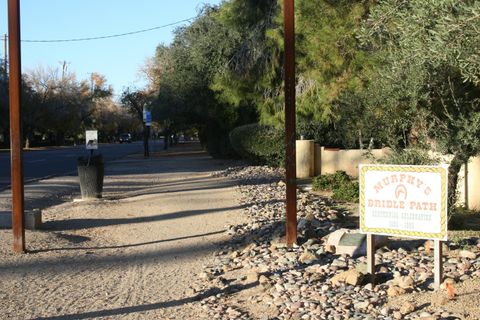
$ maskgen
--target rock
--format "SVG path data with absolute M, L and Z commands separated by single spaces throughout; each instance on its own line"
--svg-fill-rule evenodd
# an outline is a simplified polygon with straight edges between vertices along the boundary
M 264 285 L 269 283 L 269 280 L 266 276 L 262 275 L 258 278 L 260 279 L 258 280 L 261 285 Z
M 369 283 L 364 286 L 364 290 L 367 290 L 372 291 L 373 289 L 373 284 L 371 283 Z
M 315 260 L 316 260 L 316 255 L 306 250 L 302 254 L 299 258 L 299 260 L 301 263 L 310 264 Z
M 402 315 L 406 315 L 415 311 L 416 307 L 416 305 L 410 302 L 406 302 L 401 306 L 400 310 L 399 310 Z
M 351 269 L 346 271 L 336 274 L 331 280 L 332 285 L 337 286 L 341 283 L 344 282 L 353 286 L 356 286 L 362 282 L 364 276 L 356 270 L 355 269 Z
M 335 253 L 336 249 L 335 246 L 328 244 L 326 244 L 324 248 L 325 250 L 325 252 Z
M 287 260 L 292 261 L 296 261 L 297 254 L 294 252 L 287 252 L 284 256 Z
M 309 222 L 305 219 L 300 219 L 297 225 L 297 230 L 301 230 L 306 228 L 306 227 Z
M 399 320 L 403 319 L 403 316 L 401 312 L 399 311 L 395 311 L 393 314 L 393 318 L 397 320 Z
M 387 289 L 387 295 L 390 297 L 395 297 L 406 293 L 405 289 L 401 288 L 397 286 L 392 286 Z
M 247 276 L 246 277 L 246 281 L 250 283 L 253 282 L 257 282 L 259 279 L 259 274 L 255 271 L 251 270 L 253 271 L 248 272 Z
M 456 284 L 455 280 L 450 278 L 446 278 L 440 286 L 440 289 L 445 290 L 447 286 L 447 284 L 455 285 Z
M 326 248 L 331 246 L 335 247 L 335 254 L 346 254 L 352 257 L 362 256 L 366 255 L 366 234 L 360 234 L 358 230 L 342 229 L 339 229 L 328 235 L 327 243 L 326 244 Z M 376 247 L 378 248 L 386 245 L 387 238 L 383 236 L 374 236 L 375 238 Z
M 331 266 L 336 267 L 342 268 L 346 268 L 347 266 L 347 265 L 346 261 L 340 260 L 341 259 L 336 259 L 332 261 Z
M 355 269 L 359 272 L 365 275 L 369 273 L 368 271 L 368 267 L 367 263 L 363 262 L 365 263 L 360 263 L 355 266 Z
M 401 276 L 395 279 L 394 278 L 394 283 L 396 283 L 400 288 L 405 289 L 410 289 L 414 287 L 414 284 L 415 282 L 412 276 Z
M 370 302 L 368 300 L 367 301 L 359 302 L 355 303 L 354 305 L 354 309 L 357 310 L 367 310 L 368 306 L 369 308 Z
M 384 307 L 380 310 L 380 314 L 384 316 L 388 316 L 389 315 L 391 311 L 389 307 Z
M 436 320 L 436 317 L 431 315 L 431 314 L 427 312 L 423 312 L 419 314 L 419 319 L 422 320 Z
M 476 259 L 477 255 L 473 252 L 465 250 L 463 250 L 459 252 L 459 257 L 464 258 L 470 259 L 472 260 Z

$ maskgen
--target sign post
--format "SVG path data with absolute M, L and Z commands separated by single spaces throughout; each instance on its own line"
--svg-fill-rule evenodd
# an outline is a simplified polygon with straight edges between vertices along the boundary
M 8 0 L 8 26 L 9 34 L 8 41 L 10 57 L 9 74 L 9 97 L 10 119 L 11 180 L 12 200 L 12 218 L 13 246 L 14 252 L 19 253 L 25 252 L 24 202 L 23 158 L 22 146 L 21 113 L 21 54 L 20 31 L 20 0 Z
M 152 124 L 152 116 L 151 111 L 149 111 L 145 109 L 143 109 L 143 113 L 144 131 L 144 157 L 149 157 L 149 144 L 150 128 Z
M 291 246 L 297 242 L 297 229 L 296 174 L 296 113 L 296 94 L 295 90 L 296 86 L 295 71 L 295 23 L 294 0 L 284 0 L 284 40 L 285 60 L 284 64 L 285 84 L 285 150 L 286 156 L 285 160 L 286 182 L 286 241 L 288 246 Z
M 96 130 L 86 130 L 86 149 L 91 151 L 93 154 L 93 150 L 97 150 L 98 148 L 98 131 Z
M 368 235 L 367 240 L 367 252 L 368 270 L 374 280 L 375 266 L 374 254 L 375 246 L 373 234 L 396 236 L 435 240 L 435 262 L 434 282 L 436 289 L 440 286 L 442 279 L 442 254 L 441 241 L 447 240 L 447 213 L 448 169 L 447 165 L 435 166 L 370 165 L 360 165 L 360 230 Z

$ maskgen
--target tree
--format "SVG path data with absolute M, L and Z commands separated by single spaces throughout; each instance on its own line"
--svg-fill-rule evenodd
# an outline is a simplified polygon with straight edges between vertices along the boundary
M 8 145 L 9 129 L 9 116 L 8 93 L 8 80 L 5 76 L 4 64 L 2 59 L 0 67 L 0 145 Z
M 66 62 L 62 66 L 62 70 L 50 68 L 45 69 L 40 67 L 25 76 L 25 81 L 32 90 L 34 96 L 28 104 L 26 100 L 23 122 L 25 135 L 27 142 L 33 135 L 35 130 L 38 129 L 42 132 L 47 133 L 56 144 L 60 145 L 64 144 L 66 137 L 75 137 L 82 133 L 86 126 L 90 126 L 89 122 L 91 113 L 91 98 L 89 86 L 87 81 L 77 82 L 75 74 L 68 71 Z
M 174 133 L 192 128 L 198 130 L 202 143 L 213 156 L 225 156 L 232 153 L 229 145 L 228 134 L 233 128 L 244 121 L 252 121 L 250 115 L 244 113 L 242 109 L 221 98 L 219 92 L 213 88 L 214 78 L 226 70 L 226 66 L 232 58 L 233 52 L 233 45 L 238 37 L 231 29 L 219 20 L 221 14 L 218 7 L 205 6 L 191 25 L 177 29 L 173 43 L 169 46 L 160 45 L 157 49 L 153 65 L 148 73 L 156 75 L 153 87 L 158 88 L 158 99 L 153 111 L 156 119 L 160 119 L 167 124 Z
M 145 91 L 138 90 L 134 91 L 128 87 L 123 93 L 121 98 L 121 102 L 124 107 L 132 115 L 140 122 L 142 123 L 143 132 L 144 148 L 144 152 L 145 156 L 149 156 L 148 142 L 149 134 L 149 128 L 143 120 L 143 112 L 144 110 L 148 111 L 152 110 L 155 99 L 153 95 Z
M 366 101 L 373 114 L 379 115 L 380 122 L 385 125 L 392 147 L 404 146 L 412 143 L 423 144 L 444 154 L 453 154 L 449 169 L 449 179 L 450 207 L 455 203 L 455 193 L 460 166 L 471 157 L 480 154 L 480 144 L 478 140 L 480 130 L 480 2 L 467 0 L 405 0 L 401 1 L 383 0 L 373 10 L 363 29 L 361 39 L 366 48 L 381 61 L 381 65 L 372 76 L 371 85 L 365 95 Z

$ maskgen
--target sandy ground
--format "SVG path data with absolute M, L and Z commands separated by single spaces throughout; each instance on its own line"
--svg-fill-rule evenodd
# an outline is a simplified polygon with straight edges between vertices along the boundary
M 457 319 L 472 320 L 476 320 L 480 319 L 480 310 L 479 306 L 480 300 L 480 280 L 478 278 L 461 283 L 455 284 L 455 297 L 452 299 L 448 299 L 446 291 L 443 289 L 425 293 L 412 293 L 390 298 L 386 306 L 396 309 L 399 308 L 407 302 L 413 303 L 417 306 L 417 310 L 421 310 L 432 313 L 439 310 L 444 310 L 459 315 Z
M 26 207 L 43 208 L 44 230 L 26 232 L 28 254 L 16 255 L 11 252 L 11 230 L 0 230 L 0 319 L 195 319 L 202 318 L 203 312 L 198 301 L 208 296 L 210 292 L 192 293 L 188 288 L 202 270 L 202 266 L 213 259 L 213 253 L 226 238 L 225 225 L 243 222 L 237 199 L 238 195 L 231 181 L 210 177 L 211 171 L 219 169 L 222 164 L 201 153 L 188 153 L 183 155 L 162 156 L 154 159 L 131 157 L 111 165 L 107 169 L 104 200 L 74 203 L 70 200 L 79 195 L 75 177 L 64 177 L 41 181 L 26 189 Z M 8 210 L 8 192 L 0 194 L 0 210 Z

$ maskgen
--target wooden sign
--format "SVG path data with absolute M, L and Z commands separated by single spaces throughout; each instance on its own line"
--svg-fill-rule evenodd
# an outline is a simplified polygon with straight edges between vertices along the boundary
M 447 240 L 448 206 L 448 166 L 444 165 L 436 166 L 375 165 L 359 165 L 360 195 L 360 231 L 367 234 L 367 259 L 368 269 L 374 283 L 375 267 L 375 249 L 374 234 L 427 239 L 434 239 L 434 286 L 438 289 L 443 278 L 442 251 L 442 241 Z
M 447 240 L 447 190 L 448 166 L 410 166 L 388 165 L 360 165 L 360 228 L 363 233 L 369 233 L 426 239 L 432 239 Z

